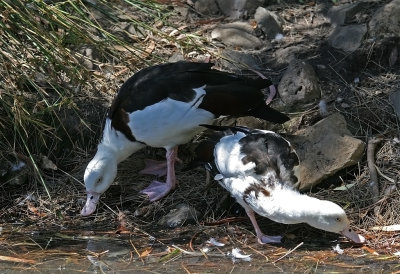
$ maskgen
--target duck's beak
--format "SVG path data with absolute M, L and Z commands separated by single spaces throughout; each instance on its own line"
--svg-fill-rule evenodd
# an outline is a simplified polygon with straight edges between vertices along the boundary
M 92 214 L 96 209 L 96 207 L 100 197 L 100 195 L 99 193 L 91 192 L 87 192 L 87 199 L 85 205 L 82 210 L 81 213 L 82 216 L 88 216 Z
M 365 238 L 362 236 L 353 231 L 350 227 L 348 227 L 339 233 L 343 234 L 342 235 L 348 238 L 354 242 L 357 243 L 363 243 L 365 242 Z

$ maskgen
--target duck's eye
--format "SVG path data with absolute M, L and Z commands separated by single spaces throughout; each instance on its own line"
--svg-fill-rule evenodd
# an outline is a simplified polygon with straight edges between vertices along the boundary
M 91 196 L 90 199 L 93 199 L 94 197 L 95 196 Z
M 100 178 L 94 183 L 97 185 L 101 182 L 102 178 Z
M 336 217 L 336 221 L 339 222 L 342 220 L 338 217 L 337 219 Z

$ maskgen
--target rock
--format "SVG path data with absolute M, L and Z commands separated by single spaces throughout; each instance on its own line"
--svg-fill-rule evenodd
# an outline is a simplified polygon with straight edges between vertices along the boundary
M 296 45 L 294 46 L 290 46 L 283 48 L 278 48 L 273 54 L 273 56 L 277 62 L 277 63 L 282 64 L 288 64 L 296 60 L 298 55 L 303 52 L 306 51 L 306 47 L 305 47 L 301 45 Z
M 199 0 L 197 1 L 196 1 L 194 6 L 196 10 L 197 11 L 203 15 L 215 15 L 219 14 L 220 11 L 216 1 L 214 0 Z
M 8 185 L 19 186 L 23 185 L 27 182 L 29 177 L 31 176 L 29 167 L 25 161 L 20 159 L 15 155 L 8 154 L 10 155 L 3 156 L 3 158 L 0 162 L 0 184 L 4 184 L 7 183 Z
M 211 38 L 218 40 L 228 45 L 236 47 L 240 47 L 244 49 L 258 49 L 263 46 L 263 42 L 259 38 L 255 36 L 253 28 L 249 23 L 245 22 L 232 22 L 234 23 L 229 23 L 217 26 L 211 33 Z
M 247 0 L 246 4 L 244 8 L 247 13 L 247 16 L 252 17 L 255 13 L 258 7 L 266 7 L 270 5 L 277 4 L 277 2 L 280 0 Z
M 395 112 L 400 119 L 400 91 L 396 91 L 389 94 L 389 100 L 394 109 Z
M 242 18 L 245 13 L 245 7 L 247 0 L 232 0 L 228 1 L 224 0 L 217 0 L 218 5 L 222 13 L 227 16 L 233 19 L 237 19 Z
M 298 174 L 300 183 L 299 190 L 308 190 L 315 186 L 323 180 L 333 175 L 338 171 L 344 168 L 355 164 L 361 160 L 365 147 L 365 143 L 358 139 L 351 137 L 351 134 L 347 128 L 347 124 L 343 116 L 339 113 L 335 113 L 312 126 L 298 131 L 295 135 L 289 138 L 300 158 L 300 164 Z
M 168 62 L 172 63 L 180 61 L 183 61 L 184 60 L 184 56 L 180 53 L 182 52 L 177 51 L 175 52 L 174 52 L 170 58 L 169 57 Z
M 339 26 L 344 24 L 348 24 L 354 22 L 354 19 L 355 15 L 363 10 L 363 6 L 365 5 L 365 1 L 360 1 L 358 2 L 352 3 L 336 6 L 334 6 L 329 10 L 328 15 L 332 24 Z
M 135 39 L 145 39 L 146 35 L 146 30 L 144 28 L 133 23 L 129 23 L 125 29 L 127 32 L 135 37 L 137 38 Z
M 283 31 L 282 27 L 284 23 L 283 19 L 279 17 L 276 13 L 270 11 L 262 7 L 258 7 L 254 16 L 255 20 L 268 39 L 271 40 L 275 38 L 277 34 L 281 34 L 284 32 Z
M 258 70 L 263 63 L 263 62 L 259 54 L 240 51 L 227 49 L 224 49 L 221 53 L 221 58 L 220 62 L 222 67 L 231 71 L 235 71 L 240 72 L 250 68 Z
M 56 170 L 58 170 L 58 168 L 54 162 L 50 160 L 47 156 L 43 155 L 42 154 L 41 159 L 42 161 L 41 166 L 43 169 Z
M 160 225 L 165 226 L 170 228 L 174 228 L 178 226 L 183 225 L 185 222 L 196 221 L 199 215 L 199 212 L 195 209 L 186 204 L 179 204 L 166 215 L 162 217 L 158 223 Z
M 394 0 L 389 3 L 378 9 L 371 19 L 369 23 L 369 32 L 371 36 L 378 36 L 383 34 L 387 34 L 397 36 L 399 36 L 400 32 L 400 0 Z
M 328 39 L 328 44 L 334 48 L 342 50 L 349 53 L 354 51 L 359 48 L 364 37 L 367 32 L 367 24 L 360 24 L 358 25 L 339 26 L 335 28 L 335 29 Z
M 286 107 L 296 106 L 312 102 L 320 98 L 321 94 L 319 82 L 318 78 L 312 66 L 305 62 L 296 60 L 290 63 L 281 80 L 278 87 L 279 93 L 283 102 L 285 103 Z

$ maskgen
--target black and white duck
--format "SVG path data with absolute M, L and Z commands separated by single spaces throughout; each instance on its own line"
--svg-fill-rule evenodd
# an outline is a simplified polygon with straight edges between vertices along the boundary
M 188 166 L 193 167 L 199 164 L 205 164 L 207 169 L 213 170 L 218 174 L 213 178 L 230 193 L 245 210 L 255 230 L 259 243 L 280 243 L 282 236 L 270 236 L 263 234 L 255 218 L 255 213 L 280 223 L 289 224 L 306 223 L 316 228 L 335 233 L 342 234 L 357 243 L 363 243 L 365 240 L 363 236 L 359 235 L 350 228 L 350 223 L 342 207 L 328 200 L 322 200 L 302 194 L 294 187 L 298 180 L 296 174 L 299 164 L 299 158 L 289 142 L 281 136 L 271 131 L 254 129 L 249 129 L 245 127 L 231 127 L 209 126 L 204 127 L 226 132 L 224 134 L 201 142 L 196 149 L 197 158 Z
M 87 201 L 81 212 L 83 216 L 91 215 L 95 210 L 101 194 L 105 192 L 115 179 L 117 172 L 117 165 L 138 150 L 148 146 L 166 149 L 166 164 L 156 165 L 146 167 L 143 173 L 162 175 L 166 175 L 166 182 L 154 181 L 146 188 L 140 192 L 149 196 L 150 201 L 155 201 L 164 197 L 176 186 L 175 167 L 179 145 L 189 142 L 195 135 L 205 129 L 199 124 L 208 124 L 222 115 L 243 116 L 252 116 L 277 123 L 283 123 L 289 119 L 286 115 L 269 107 L 265 103 L 263 90 L 271 85 L 270 81 L 260 78 L 252 79 L 212 69 L 213 63 L 196 63 L 183 61 L 158 65 L 144 69 L 136 73 L 123 84 L 112 104 L 105 122 L 102 139 L 93 158 L 89 163 L 84 174 L 84 179 L 87 195 Z

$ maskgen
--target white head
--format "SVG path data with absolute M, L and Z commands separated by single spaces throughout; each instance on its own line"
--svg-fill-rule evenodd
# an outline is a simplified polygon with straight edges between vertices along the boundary
M 350 227 L 350 223 L 344 210 L 338 205 L 330 201 L 323 200 L 319 200 L 318 208 L 316 208 L 315 212 L 310 212 L 310 215 L 306 222 L 310 225 L 316 228 L 327 231 L 344 235 L 351 240 L 356 243 L 362 243 L 366 240 L 363 236 L 359 235 L 353 231 Z
M 86 203 L 81 212 L 81 215 L 86 216 L 92 214 L 95 210 L 101 194 L 105 192 L 113 182 L 116 176 L 117 172 L 117 165 L 118 163 L 114 153 L 105 147 L 100 145 L 99 146 L 98 151 L 94 157 L 89 163 L 85 171 L 84 177 L 84 181 L 86 189 L 87 195 L 87 199 Z

